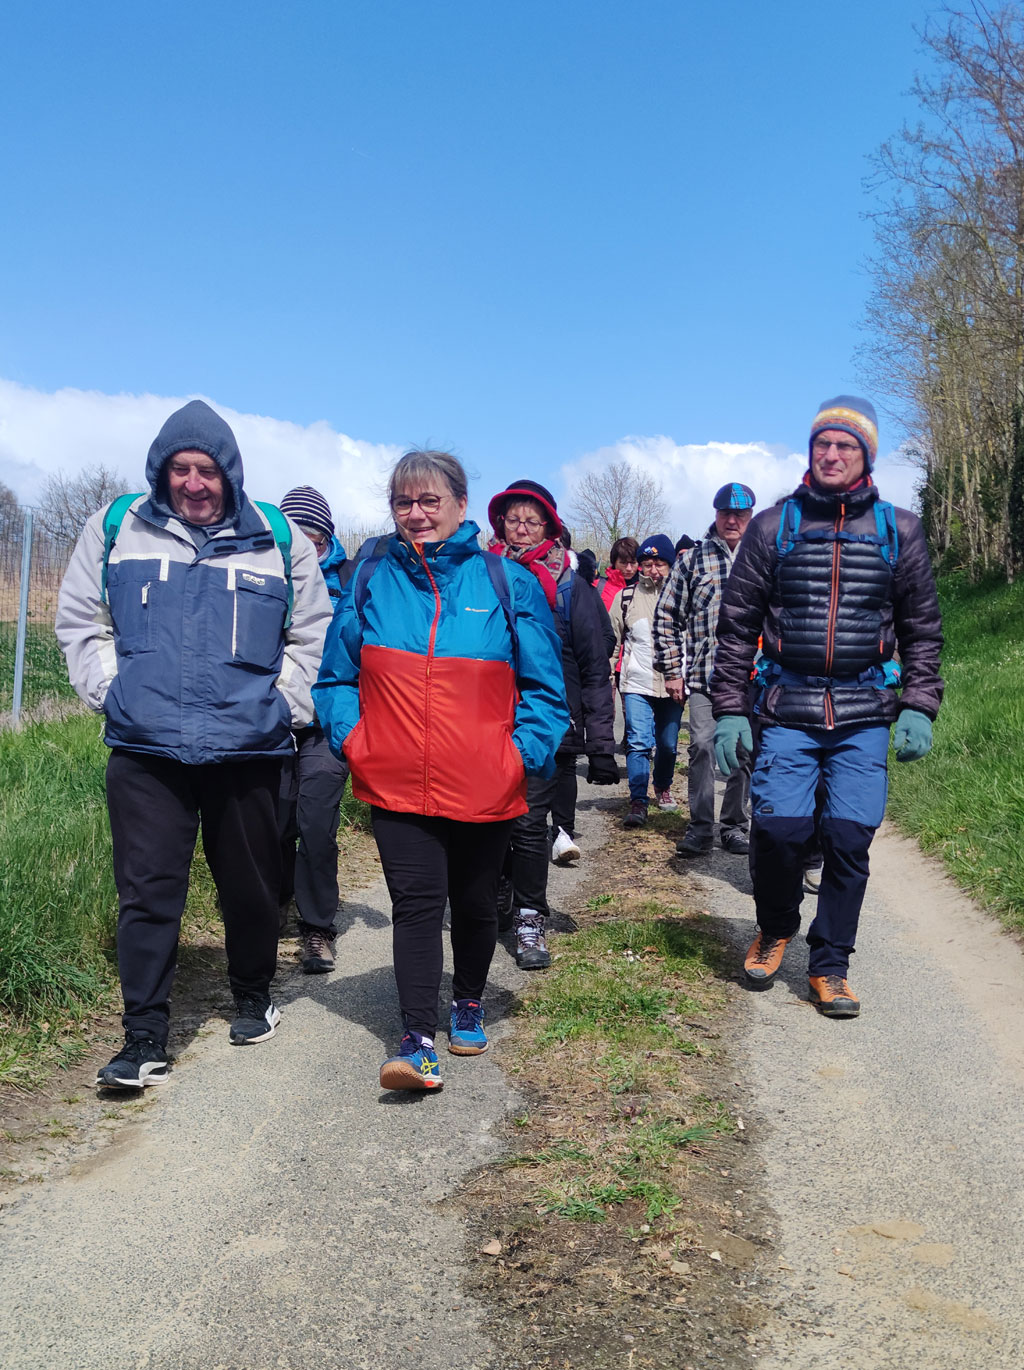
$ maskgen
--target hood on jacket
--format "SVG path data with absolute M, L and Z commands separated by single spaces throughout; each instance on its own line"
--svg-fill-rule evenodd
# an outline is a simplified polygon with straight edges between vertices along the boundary
M 178 452 L 189 450 L 201 451 L 214 460 L 226 480 L 224 522 L 235 522 L 245 507 L 242 458 L 231 427 L 205 401 L 193 400 L 169 416 L 149 449 L 146 466 L 146 476 L 152 495 L 153 506 L 161 513 L 171 516 L 167 485 L 163 472 L 166 462 Z
M 328 548 L 324 555 L 319 561 L 320 569 L 326 575 L 327 571 L 335 570 L 347 560 L 346 552 L 336 535 L 331 534 Z

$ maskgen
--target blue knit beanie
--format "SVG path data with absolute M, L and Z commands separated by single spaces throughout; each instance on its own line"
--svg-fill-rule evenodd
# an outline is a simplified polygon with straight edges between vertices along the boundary
M 664 534 L 656 534 L 645 538 L 640 544 L 638 552 L 638 562 L 647 559 L 661 559 L 671 566 L 675 559 L 675 551 L 674 546 L 670 539 Z

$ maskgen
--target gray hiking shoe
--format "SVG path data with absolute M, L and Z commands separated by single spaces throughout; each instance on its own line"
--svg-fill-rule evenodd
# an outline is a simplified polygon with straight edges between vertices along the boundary
M 538 969 L 547 968 L 550 964 L 550 954 L 547 950 L 544 933 L 545 917 L 535 910 L 525 909 L 520 911 L 516 926 L 516 965 L 524 969 Z

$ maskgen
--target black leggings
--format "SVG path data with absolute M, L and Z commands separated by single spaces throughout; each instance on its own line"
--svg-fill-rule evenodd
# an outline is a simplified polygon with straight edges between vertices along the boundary
M 372 807 L 373 830 L 392 902 L 394 969 L 404 1028 L 433 1038 L 438 1025 L 438 998 L 443 965 L 442 925 L 446 901 L 451 905 L 451 937 L 454 965 L 452 999 L 482 999 L 497 938 L 497 885 L 513 822 L 471 823 L 407 813 L 398 813 Z

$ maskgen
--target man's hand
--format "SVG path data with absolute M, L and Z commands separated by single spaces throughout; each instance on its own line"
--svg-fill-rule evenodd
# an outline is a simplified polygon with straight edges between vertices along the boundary
M 681 678 L 675 678 L 671 679 L 665 678 L 665 685 L 668 696 L 674 701 L 681 704 L 685 703 L 686 694 L 684 682 Z
M 924 757 L 932 746 L 932 723 L 928 716 L 919 711 L 907 708 L 900 713 L 893 734 L 893 743 L 898 761 L 903 762 L 913 761 Z
M 753 742 L 750 724 L 746 716 L 736 715 L 722 715 L 715 725 L 714 746 L 716 761 L 721 772 L 727 777 L 731 775 L 740 768 L 741 760 L 738 754 L 739 747 L 743 747 L 748 755 L 753 752 Z
M 602 785 L 609 785 L 616 784 L 620 778 L 618 766 L 613 755 L 595 754 L 589 758 L 587 780 L 589 784 Z

